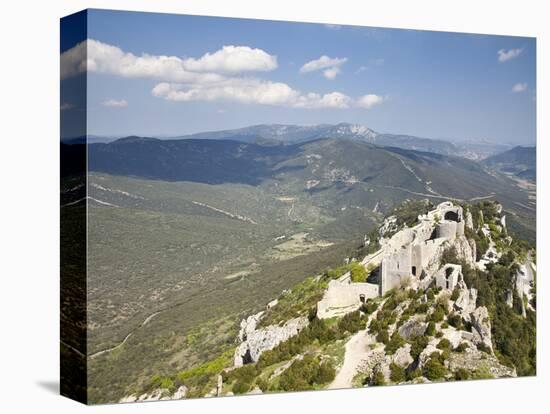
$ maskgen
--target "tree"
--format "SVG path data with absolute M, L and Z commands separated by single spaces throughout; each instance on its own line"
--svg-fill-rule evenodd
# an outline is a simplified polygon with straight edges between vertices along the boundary
M 371 379 L 371 381 L 370 385 L 373 386 L 381 386 L 386 385 L 386 382 L 383 373 L 380 371 L 376 371 Z
M 447 375 L 447 370 L 442 361 L 438 353 L 434 352 L 425 364 L 423 369 L 425 377 L 432 381 L 443 379 Z
M 390 379 L 395 383 L 405 382 L 406 378 L 405 369 L 402 367 L 394 363 L 390 363 Z

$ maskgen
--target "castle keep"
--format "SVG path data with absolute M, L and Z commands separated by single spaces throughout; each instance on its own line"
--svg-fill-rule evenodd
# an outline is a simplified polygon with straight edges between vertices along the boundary
M 331 281 L 323 298 L 317 305 L 317 317 L 322 318 L 328 318 L 342 315 L 356 309 L 369 298 L 373 298 L 383 294 L 407 281 L 417 285 L 427 286 L 435 277 L 437 285 L 452 290 L 461 277 L 461 271 L 460 266 L 448 267 L 439 273 L 439 260 L 445 244 L 464 237 L 465 224 L 462 207 L 454 205 L 450 202 L 444 202 L 428 213 L 418 217 L 419 223 L 411 228 L 405 228 L 399 231 L 389 238 L 380 240 L 381 248 L 376 252 L 364 258 L 361 262 L 370 272 L 369 282 L 359 283 L 353 283 L 349 272 L 345 274 L 339 279 Z

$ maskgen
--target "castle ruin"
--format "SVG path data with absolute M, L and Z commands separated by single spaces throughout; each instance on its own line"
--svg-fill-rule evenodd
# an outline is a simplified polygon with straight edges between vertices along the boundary
M 445 245 L 459 238 L 464 238 L 465 223 L 462 208 L 450 202 L 444 202 L 428 213 L 418 217 L 418 224 L 411 228 L 405 227 L 389 238 L 380 240 L 381 248 L 376 252 L 364 258 L 361 262 L 370 273 L 366 283 L 353 283 L 349 272 L 337 279 L 330 282 L 324 296 L 317 306 L 317 316 L 322 319 L 342 315 L 357 309 L 368 299 L 383 295 L 388 291 L 405 283 L 412 283 L 423 287 L 427 286 L 435 279 L 436 285 L 446 289 L 452 289 L 462 278 L 461 267 L 457 265 L 448 265 L 439 270 L 439 261 Z

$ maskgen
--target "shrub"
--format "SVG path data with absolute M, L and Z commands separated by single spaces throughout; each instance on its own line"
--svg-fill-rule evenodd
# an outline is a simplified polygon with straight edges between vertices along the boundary
M 445 338 L 444 338 L 440 340 L 436 347 L 441 350 L 449 350 L 453 347 L 452 346 L 449 340 Z
M 455 287 L 452 292 L 450 299 L 453 301 L 456 301 L 458 299 L 460 292 L 460 290 L 456 287 Z
M 394 352 L 405 344 L 405 340 L 396 332 L 394 332 L 390 339 L 385 348 L 386 354 L 392 355 Z
M 378 303 L 372 300 L 373 299 L 368 299 L 365 304 L 364 303 L 361 309 L 364 313 L 369 314 L 371 314 L 375 312 L 378 307 Z
M 356 333 L 364 327 L 364 320 L 361 316 L 360 311 L 355 311 L 345 315 L 338 323 L 338 330 L 342 333 L 346 332 L 352 333 Z
M 494 378 L 493 374 L 489 371 L 488 367 L 484 366 L 482 366 L 474 371 L 472 374 L 472 378 L 475 379 L 490 379 Z
M 443 363 L 442 359 L 435 351 L 430 357 L 424 366 L 424 376 L 430 380 L 434 381 L 442 379 L 447 375 L 447 370 Z
M 389 343 L 389 336 L 387 330 L 383 329 L 385 330 L 380 330 L 376 338 L 377 341 L 382 343 L 386 345 Z
M 319 385 L 327 383 L 333 380 L 335 376 L 335 369 L 331 361 L 326 361 L 320 362 L 319 358 L 307 354 L 303 359 L 294 361 L 290 367 L 281 374 L 279 384 L 279 389 L 286 391 L 295 391 L 312 389 L 316 384 Z
M 240 379 L 236 381 L 232 387 L 232 392 L 235 394 L 243 394 L 249 391 L 251 387 L 251 384 Z
M 477 349 L 483 352 L 490 354 L 491 352 L 491 350 L 485 343 L 481 342 L 477 344 Z
M 394 363 L 390 363 L 390 379 L 395 383 L 405 382 L 406 378 L 405 369 L 398 365 Z
M 376 371 L 371 379 L 371 381 L 370 385 L 373 386 L 381 386 L 386 385 L 386 382 L 383 374 L 381 371 Z
M 445 316 L 445 311 L 441 306 L 437 306 L 432 313 L 428 316 L 427 320 L 435 323 L 443 321 L 443 320 Z
M 467 370 L 463 368 L 459 368 L 455 373 L 455 379 L 458 380 L 466 380 L 470 379 L 470 372 Z
M 351 274 L 351 278 L 352 282 L 356 283 L 360 283 L 365 282 L 368 276 L 368 273 L 364 266 L 360 263 L 356 262 L 352 262 L 349 266 Z
M 408 381 L 411 381 L 421 376 L 422 375 L 422 371 L 418 367 L 413 370 L 408 370 L 406 374 L 406 377 Z
M 433 336 L 435 333 L 435 323 L 432 321 L 431 320 L 428 324 L 427 329 L 426 327 L 425 335 L 429 336 Z
M 259 378 L 256 382 L 256 385 L 263 391 L 261 392 L 266 392 L 269 388 L 269 384 L 267 380 L 263 378 Z
M 426 336 L 420 336 L 416 338 L 411 342 L 411 348 L 410 353 L 412 358 L 416 360 L 421 353 L 426 347 L 429 342 L 429 338 Z
M 465 351 L 465 350 L 469 348 L 469 347 L 468 343 L 464 342 L 462 342 L 453 350 L 456 352 L 461 353 Z
M 464 326 L 463 321 L 461 316 L 455 313 L 451 313 L 447 318 L 448 324 L 454 327 L 458 330 L 462 330 Z

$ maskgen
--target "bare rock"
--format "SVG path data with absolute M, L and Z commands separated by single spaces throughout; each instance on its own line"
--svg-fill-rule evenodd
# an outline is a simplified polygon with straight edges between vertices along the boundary
M 465 216 L 465 226 L 470 229 L 473 230 L 473 218 L 471 212 L 468 210 L 467 209 Z
M 287 321 L 283 326 L 273 325 L 253 331 L 249 330 L 246 339 L 236 349 L 234 357 L 234 365 L 238 367 L 250 362 L 257 362 L 262 353 L 266 350 L 271 350 L 280 343 L 299 333 L 304 328 L 308 325 L 309 321 L 306 317 L 300 317 Z
M 471 315 L 471 319 L 472 325 L 476 332 L 480 336 L 474 335 L 474 342 L 482 342 L 486 346 L 492 351 L 492 345 L 491 326 L 488 312 L 487 307 L 483 306 L 477 308 Z
M 407 343 L 403 346 L 401 348 L 397 349 L 392 358 L 393 363 L 402 367 L 406 367 L 412 363 L 414 361 L 411 355 L 410 356 L 411 345 Z
M 413 339 L 420 336 L 423 336 L 426 330 L 427 326 L 425 322 L 420 321 L 416 319 L 410 319 L 398 328 L 398 332 L 400 336 L 407 340 Z
M 247 318 L 242 320 L 240 324 L 240 330 L 238 336 L 240 341 L 246 341 L 249 334 L 253 332 L 256 328 L 264 313 L 263 311 L 262 311 L 254 315 L 252 315 Z
M 470 372 L 480 372 L 488 373 L 495 378 L 508 377 L 516 377 L 517 375 L 516 370 L 501 364 L 495 356 L 486 353 L 478 350 L 475 348 L 470 347 L 461 353 L 452 353 L 449 358 L 448 362 L 450 370 L 455 371 L 459 369 L 465 369 Z
M 474 288 L 469 289 L 463 288 L 459 290 L 459 295 L 457 299 L 454 303 L 454 308 L 460 313 L 468 314 L 473 312 L 476 308 L 477 294 L 477 290 Z
M 432 340 L 419 355 L 419 368 L 422 368 L 430 357 L 431 354 L 435 352 L 440 353 L 442 352 L 440 350 L 436 348 L 436 344 L 437 344 L 439 340 Z
M 181 385 L 172 396 L 172 399 L 176 400 L 185 398 L 186 395 L 188 391 L 188 389 L 185 385 Z

